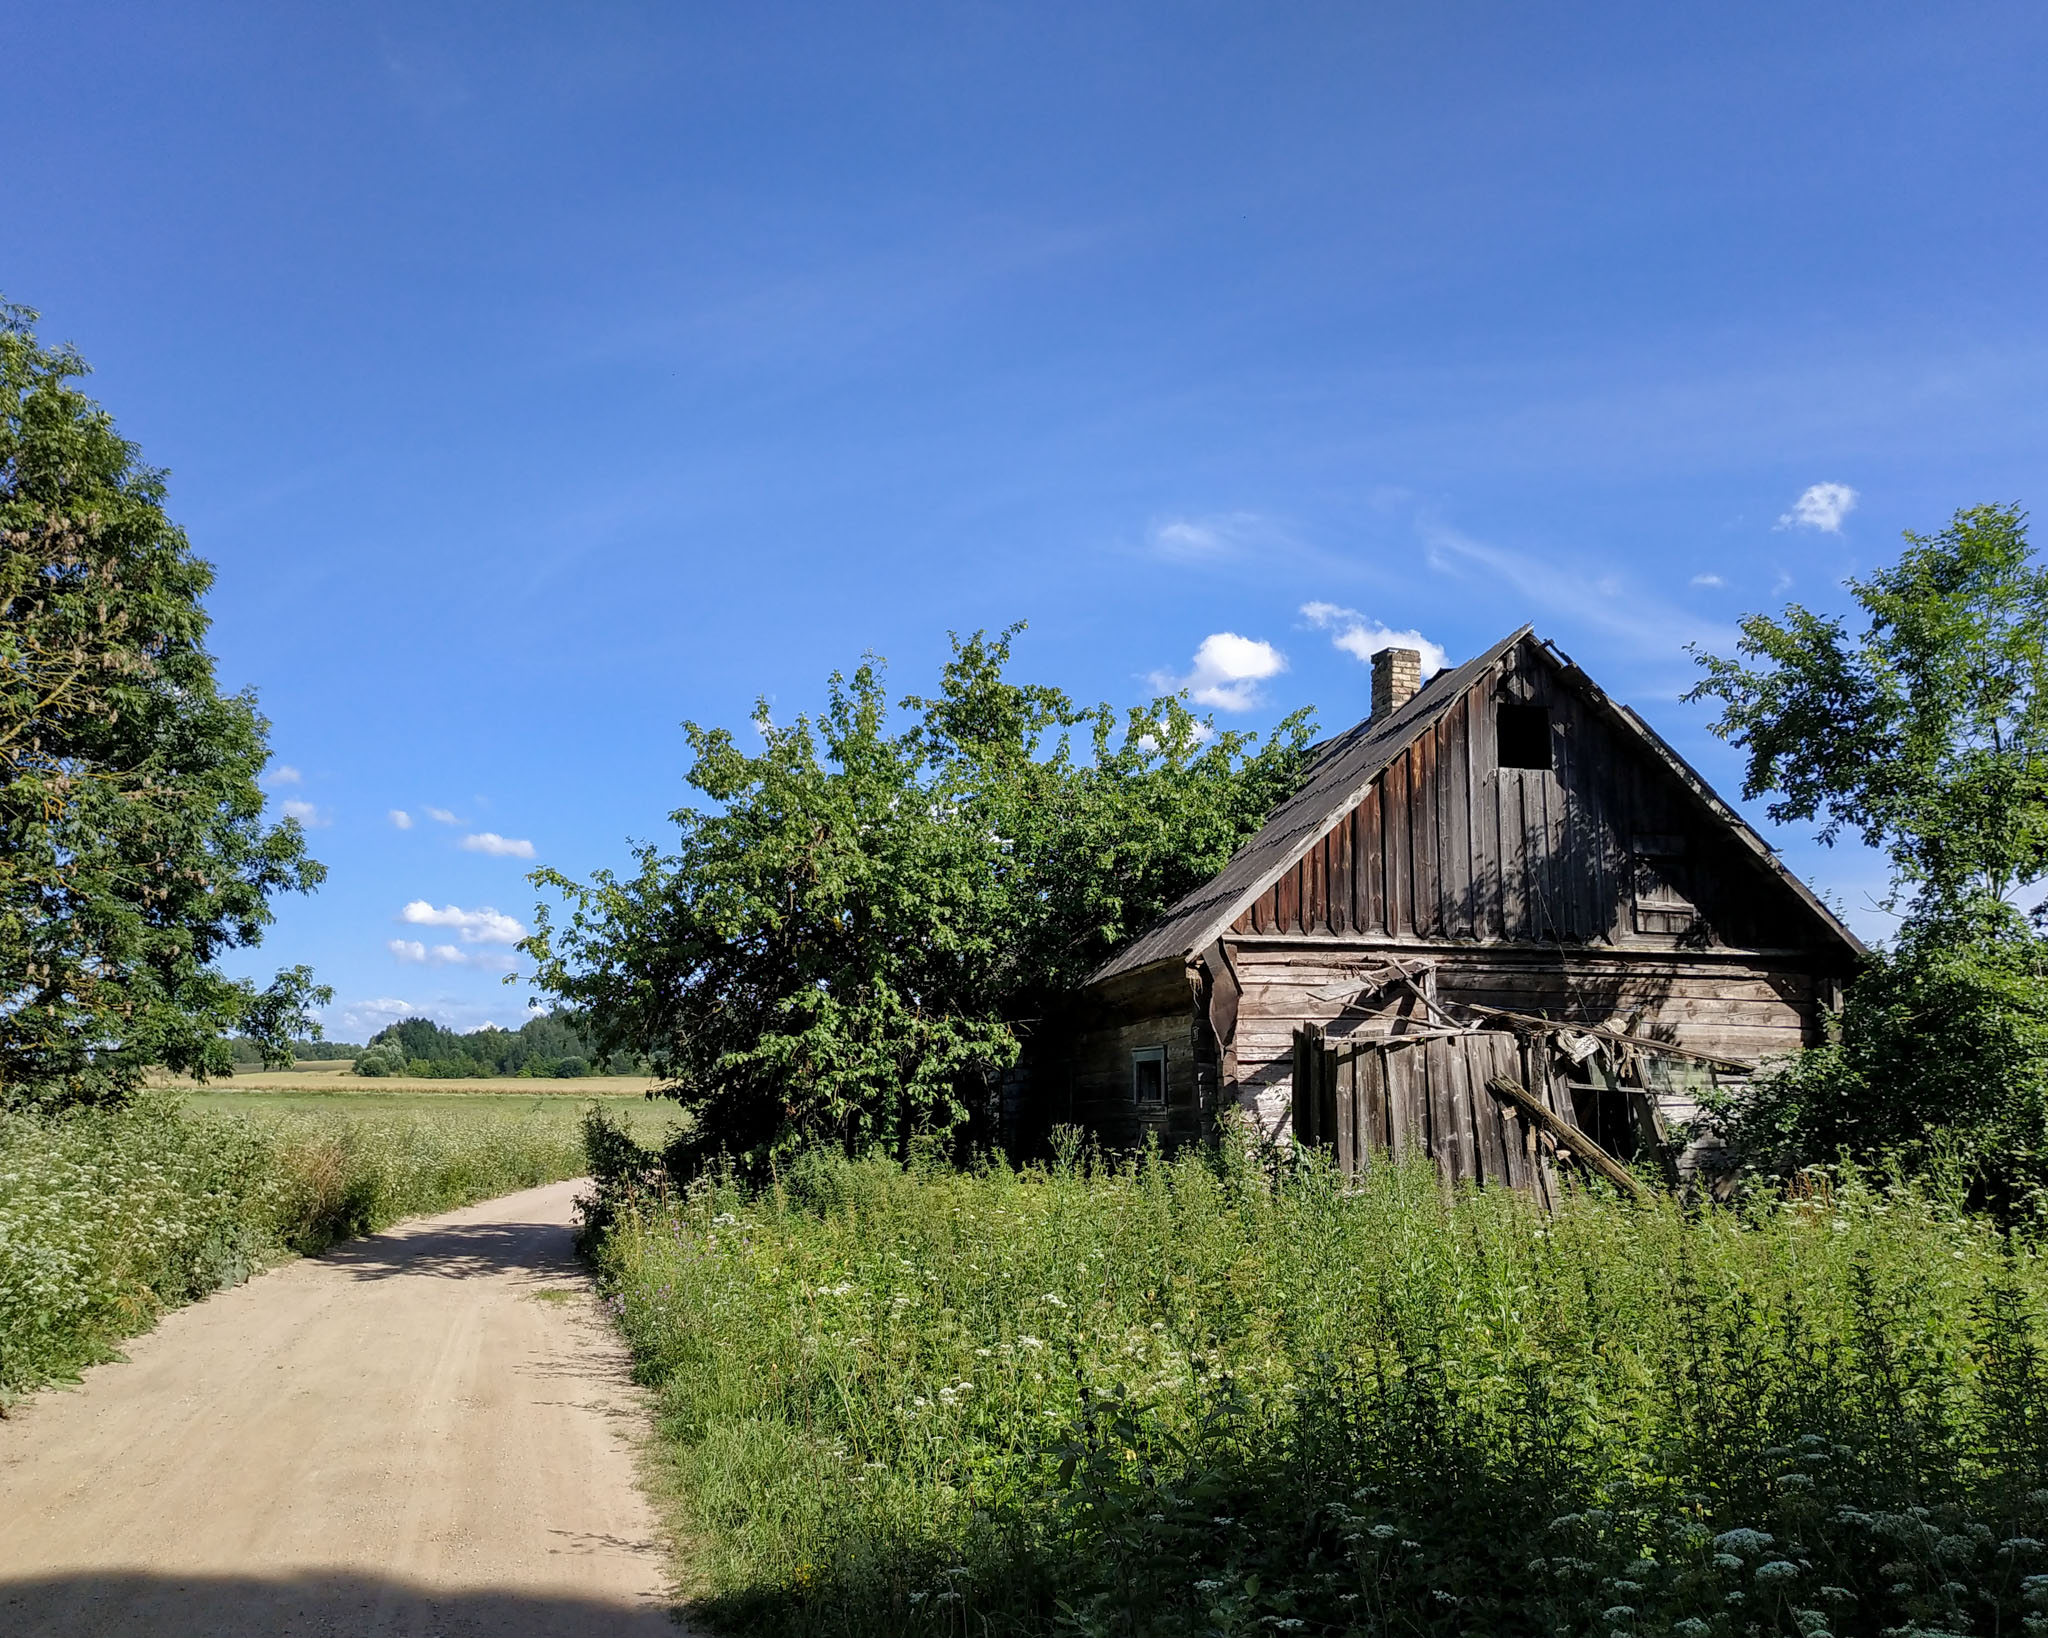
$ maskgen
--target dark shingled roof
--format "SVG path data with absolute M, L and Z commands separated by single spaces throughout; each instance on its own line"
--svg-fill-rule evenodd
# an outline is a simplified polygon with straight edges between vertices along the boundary
M 1183 960 L 1211 943 L 1345 814 L 1363 800 L 1375 778 L 1513 646 L 1534 634 L 1527 624 L 1464 664 L 1436 674 L 1403 706 L 1383 719 L 1368 719 L 1325 743 L 1298 790 L 1272 812 L 1265 825 L 1233 856 L 1221 872 L 1177 901 L 1158 921 L 1116 951 L 1084 982 L 1091 986 L 1172 958 Z M 1865 947 L 1778 859 L 1741 817 L 1721 802 L 1692 769 L 1632 711 L 1613 702 L 1567 657 L 1552 649 L 1550 657 L 1568 679 L 1614 722 L 1635 733 L 1723 823 L 1737 832 L 1759 858 L 1852 953 L 1863 955 Z

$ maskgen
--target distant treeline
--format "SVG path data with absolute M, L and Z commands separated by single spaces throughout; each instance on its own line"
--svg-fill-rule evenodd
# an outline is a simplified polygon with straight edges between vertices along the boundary
M 295 1061 L 323 1061 L 355 1058 L 365 1050 L 361 1045 L 334 1041 L 294 1040 L 289 1045 Z M 242 1036 L 229 1041 L 236 1068 L 261 1066 L 262 1054 L 259 1044 Z
M 424 1017 L 407 1018 L 378 1032 L 356 1058 L 357 1075 L 447 1078 L 506 1076 L 573 1078 L 595 1074 L 631 1074 L 639 1067 L 630 1054 L 618 1053 L 608 1059 L 598 1055 L 571 1015 L 557 1012 L 531 1019 L 515 1031 L 488 1027 L 460 1035 Z

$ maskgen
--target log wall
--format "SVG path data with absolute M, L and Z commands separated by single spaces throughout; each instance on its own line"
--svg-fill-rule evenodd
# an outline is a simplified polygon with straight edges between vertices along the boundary
M 1287 1117 L 1294 1030 L 1306 1024 L 1319 1025 L 1333 1042 L 1429 1027 L 1428 1012 L 1414 996 L 1398 987 L 1360 1004 L 1329 993 L 1354 988 L 1392 957 L 1432 964 L 1439 1003 L 1471 1002 L 1570 1023 L 1601 1024 L 1620 1014 L 1639 1012 L 1638 1033 L 1654 1033 L 1693 1050 L 1754 1063 L 1819 1041 L 1819 997 L 1810 959 L 1792 955 L 1775 958 L 1723 951 L 1568 950 L 1380 942 L 1250 938 L 1231 940 L 1230 957 L 1240 984 L 1234 1041 L 1237 1097 L 1270 1128 Z

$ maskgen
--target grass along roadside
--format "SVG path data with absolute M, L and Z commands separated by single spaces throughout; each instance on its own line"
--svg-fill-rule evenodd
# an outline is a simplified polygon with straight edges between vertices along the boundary
M 2048 1399 L 2041 1257 L 1925 1194 L 1859 1182 L 1741 1214 L 1582 1196 L 1551 1218 L 1502 1193 L 1447 1195 L 1426 1171 L 1376 1172 L 1354 1193 L 1314 1171 L 1277 1189 L 1253 1170 L 1192 1158 L 1113 1170 L 911 1174 L 884 1164 L 807 1163 L 765 1195 L 714 1184 L 625 1206 L 597 1253 L 610 1304 L 658 1396 L 661 1461 L 682 1537 L 702 1546 L 708 1618 L 739 1631 L 788 1633 L 1495 1633 L 1848 1634 L 2033 1631 L 2048 1597 Z
M 249 1093 L 149 1094 L 128 1108 L 47 1117 L 0 1113 L 0 1401 L 114 1356 L 118 1342 L 148 1328 L 163 1311 L 245 1278 L 265 1264 L 418 1215 L 577 1175 L 584 1167 L 577 1126 L 587 1104 L 536 1096 L 395 1095 L 383 1090 L 374 1098 Z M 659 1129 L 659 1107 L 621 1099 L 612 1116 L 649 1133 Z

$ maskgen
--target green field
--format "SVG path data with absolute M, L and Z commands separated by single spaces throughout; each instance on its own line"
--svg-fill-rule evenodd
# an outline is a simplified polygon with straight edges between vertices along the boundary
M 655 1144 L 680 1113 L 675 1104 L 616 1089 L 619 1079 L 556 1083 L 518 1081 L 428 1083 L 366 1080 L 326 1087 L 295 1085 L 262 1088 L 240 1077 L 183 1093 L 185 1104 L 192 1112 L 244 1116 L 258 1121 L 290 1117 L 413 1116 L 449 1124 L 507 1119 L 556 1123 L 572 1134 L 579 1127 L 584 1111 L 595 1102 L 612 1119 L 626 1124 L 641 1144 Z M 579 1087 L 581 1095 L 565 1096 L 552 1090 L 557 1085 Z
M 618 1098 L 639 1099 L 660 1083 L 647 1076 L 598 1076 L 575 1078 L 483 1077 L 452 1079 L 402 1077 L 372 1078 L 354 1076 L 352 1060 L 307 1061 L 285 1070 L 246 1069 L 198 1088 L 189 1077 L 161 1075 L 152 1078 L 155 1085 L 207 1093 L 292 1091 L 354 1097 L 366 1094 L 416 1093 L 434 1096 L 469 1093 L 509 1094 L 579 1102 L 595 1097 L 607 1101 Z

